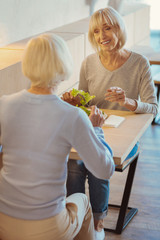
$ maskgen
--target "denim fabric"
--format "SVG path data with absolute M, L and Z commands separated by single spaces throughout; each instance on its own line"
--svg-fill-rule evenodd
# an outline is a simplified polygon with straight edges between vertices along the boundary
M 99 127 L 94 127 L 95 132 L 100 141 L 109 151 L 112 157 L 113 155 L 113 153 L 111 148 L 105 140 L 104 138 L 104 134 L 103 130 Z
M 102 219 L 107 215 L 109 196 L 109 180 L 105 180 L 99 179 L 93 176 L 86 168 L 82 160 L 74 160 L 70 159 L 68 163 L 68 169 L 67 190 L 67 196 L 71 195 L 71 194 L 79 192 L 81 193 L 85 193 L 85 182 L 88 177 L 89 190 L 90 202 L 92 207 L 93 215 L 95 219 Z M 139 143 L 137 143 L 127 157 L 126 160 L 134 156 L 138 149 Z
M 92 208 L 94 218 L 99 219 L 100 219 L 104 218 L 107 214 L 108 207 L 109 189 L 109 180 L 107 180 L 99 179 L 93 176 L 86 168 L 82 160 L 74 160 L 70 159 L 68 163 L 68 169 L 67 190 L 67 196 L 70 196 L 71 194 L 80 192 L 81 193 L 85 193 L 85 182 L 87 177 L 88 179 L 90 200 Z
M 137 142 L 131 151 L 128 155 L 125 160 L 127 160 L 135 155 L 137 151 L 139 146 L 139 142 Z

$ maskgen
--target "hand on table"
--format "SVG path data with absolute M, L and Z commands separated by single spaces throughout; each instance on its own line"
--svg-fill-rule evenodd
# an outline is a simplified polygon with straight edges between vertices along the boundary
M 105 119 L 104 118 L 102 111 L 95 106 L 92 106 L 91 108 L 91 112 L 89 116 L 89 118 L 92 123 L 93 127 L 102 127 L 103 124 Z

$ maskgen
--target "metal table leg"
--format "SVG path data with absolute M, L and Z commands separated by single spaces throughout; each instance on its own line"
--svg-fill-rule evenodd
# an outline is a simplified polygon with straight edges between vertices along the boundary
M 105 231 L 116 232 L 114 233 L 120 234 L 128 224 L 138 211 L 138 209 L 136 208 L 132 208 L 128 207 L 128 204 L 132 187 L 135 173 L 138 157 L 140 155 L 137 155 L 134 160 L 133 160 L 129 166 L 129 169 L 127 177 L 124 191 L 121 204 L 119 207 L 119 205 L 109 204 L 110 207 L 120 208 L 119 214 L 117 222 L 116 227 L 115 229 L 104 228 Z M 127 208 L 129 211 L 126 215 Z M 122 172 L 123 172 L 125 168 L 121 171 Z M 118 168 L 117 172 L 118 171 L 120 171 Z

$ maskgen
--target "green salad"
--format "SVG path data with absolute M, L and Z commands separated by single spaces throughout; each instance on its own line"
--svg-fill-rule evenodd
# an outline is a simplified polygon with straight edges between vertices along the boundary
M 80 108 L 86 112 L 89 117 L 91 110 L 86 108 L 85 105 L 94 98 L 96 97 L 93 95 L 91 96 L 89 93 L 82 90 L 78 90 L 73 88 L 71 92 L 72 96 L 74 97 L 79 96 L 81 100 L 80 99 L 81 106 L 78 106 L 78 103 L 76 106 Z

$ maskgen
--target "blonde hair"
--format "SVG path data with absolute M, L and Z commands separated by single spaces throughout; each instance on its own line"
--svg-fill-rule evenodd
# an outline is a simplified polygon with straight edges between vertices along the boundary
M 32 86 L 43 87 L 54 87 L 60 82 L 64 80 L 68 79 L 71 74 L 73 68 L 73 64 L 71 55 L 65 42 L 62 38 L 56 35 L 52 34 L 44 34 L 37 37 L 31 39 L 28 43 L 26 47 L 22 61 L 22 68 L 23 74 L 31 80 Z
M 108 7 L 103 9 L 98 10 L 91 16 L 89 26 L 88 38 L 93 48 L 98 52 L 100 52 L 100 50 L 95 40 L 94 35 L 94 31 L 95 29 L 103 24 L 105 19 L 107 25 L 109 26 L 113 26 L 115 30 L 115 34 L 116 34 L 119 40 L 118 41 L 117 50 L 121 49 L 124 45 L 126 42 L 126 40 L 127 38 L 125 25 L 123 20 L 119 13 L 114 9 L 112 7 Z

